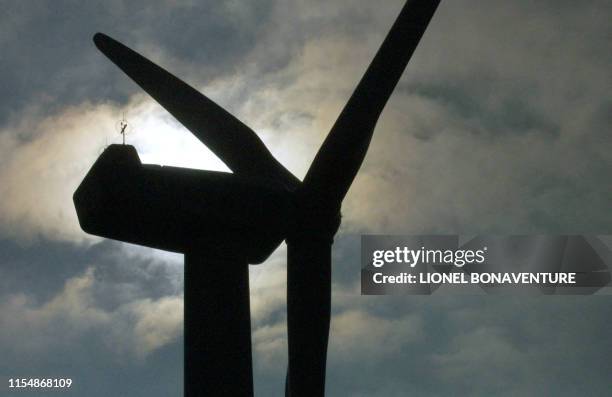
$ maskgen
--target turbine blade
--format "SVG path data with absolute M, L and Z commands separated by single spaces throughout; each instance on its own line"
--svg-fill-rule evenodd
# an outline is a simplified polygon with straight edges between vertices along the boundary
M 220 106 L 181 80 L 131 49 L 106 35 L 98 33 L 94 37 L 94 42 L 100 51 L 105 55 L 209 148 L 235 173 L 240 175 L 267 179 L 292 189 L 299 185 L 299 180 L 294 176 L 275 159 L 257 135 L 248 127 Z
M 368 148 L 377 121 L 387 101 L 395 87 L 441 0 L 408 0 L 364 75 L 331 130 L 317 154 L 304 180 L 304 193 L 332 213 L 339 210 L 342 202 L 362 163 Z
M 331 241 L 302 239 L 293 240 L 289 239 L 287 243 L 287 314 L 288 348 L 289 353 L 288 372 L 286 379 L 286 396 L 323 396 L 325 388 L 326 362 L 331 313 Z

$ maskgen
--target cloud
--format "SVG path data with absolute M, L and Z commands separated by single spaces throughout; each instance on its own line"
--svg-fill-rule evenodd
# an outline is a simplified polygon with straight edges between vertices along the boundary
M 95 31 L 102 31 L 116 37 L 182 75 L 195 77 L 197 83 L 203 83 L 213 76 L 234 72 L 227 65 L 237 65 L 252 48 L 271 11 L 272 1 L 265 1 L 237 6 L 232 2 L 204 1 L 161 1 L 157 2 L 113 0 L 103 4 L 85 3 L 76 5 L 65 1 L 44 4 L 34 7 L 20 3 L 5 4 L 4 12 L 0 18 L 0 41 L 3 45 L 2 86 L 3 95 L 0 101 L 0 126 L 10 121 L 22 119 L 24 108 L 36 108 L 39 116 L 60 112 L 65 107 L 78 105 L 85 101 L 99 102 L 102 98 L 123 104 L 139 89 L 125 78 L 95 49 L 91 40 Z
M 602 57 L 604 41 L 599 39 L 607 27 L 597 12 L 604 4 L 593 2 L 568 15 L 563 4 L 553 14 L 546 7 L 524 4 L 477 6 L 443 4 L 379 122 L 368 157 L 345 202 L 343 232 L 523 232 L 603 232 L 609 228 L 611 220 L 600 215 L 607 209 L 604 198 L 611 193 L 606 177 L 612 158 L 602 143 L 609 125 L 605 87 L 610 77 Z M 279 19 L 279 25 L 264 25 L 254 9 L 235 10 L 228 5 L 209 11 L 248 21 L 244 29 L 259 31 L 258 36 L 235 62 L 240 68 L 207 74 L 202 90 L 254 128 L 277 158 L 302 178 L 323 139 L 380 42 L 394 16 L 392 7 L 374 13 L 370 6 L 347 6 L 331 3 L 315 13 L 310 3 L 295 2 L 288 5 L 268 3 L 267 17 Z M 6 235 L 29 239 L 38 234 L 51 238 L 73 241 L 82 239 L 69 198 L 105 141 L 118 141 L 113 125 L 125 110 L 137 133 L 127 141 L 137 145 L 143 161 L 215 169 L 227 168 L 148 97 L 133 88 L 121 104 L 99 104 L 100 98 L 114 99 L 103 92 L 91 96 L 93 102 L 66 108 L 58 107 L 43 119 L 35 109 L 2 128 L 2 203 L 0 210 Z M 155 55 L 154 46 L 142 46 L 142 51 L 170 65 L 182 77 L 192 73 L 171 61 L 180 55 L 183 62 L 197 64 L 202 54 L 176 49 L 175 55 Z M 513 21 L 529 14 L 528 28 L 513 35 Z M 194 5 L 177 3 L 170 8 L 182 15 Z M 111 81 L 129 81 L 118 70 Z M 165 38 L 157 45 L 165 52 L 169 47 Z M 571 30 L 581 32 L 580 36 L 566 34 Z M 274 68 L 265 63 L 274 59 Z
M 444 297 L 359 297 L 358 265 L 354 261 L 356 240 L 340 238 L 334 256 L 334 301 L 329 353 L 329 377 L 328 392 L 332 395 L 401 395 L 407 389 L 426 395 L 446 395 L 452 391 L 484 396 L 496 391 L 503 395 L 531 395 L 564 378 L 555 389 L 558 395 L 570 395 L 582 392 L 592 395 L 603 395 L 610 368 L 605 354 L 609 349 L 605 312 L 609 313 L 609 302 L 603 297 L 577 300 L 573 297 L 557 297 L 553 300 L 529 297 Z M 68 362 L 89 362 L 94 351 L 99 364 L 111 368 L 155 368 L 168 349 L 180 351 L 166 366 L 176 366 L 180 359 L 182 312 L 182 295 L 164 293 L 168 288 L 149 288 L 147 278 L 160 276 L 154 265 L 139 255 L 121 263 L 122 255 L 91 254 L 81 256 L 94 258 L 97 265 L 83 268 L 67 279 L 66 283 L 44 300 L 26 291 L 3 295 L 0 307 L 0 354 L 10 359 L 12 369 L 32 366 L 33 360 L 43 362 L 50 357 L 69 357 Z M 255 371 L 258 389 L 268 395 L 281 394 L 286 364 L 286 333 L 282 279 L 282 259 L 280 255 L 272 258 L 270 269 L 266 264 L 252 269 L 253 341 Z M 88 248 L 117 253 L 117 244 L 100 243 Z M 98 384 L 105 376 L 98 371 L 92 375 Z M 585 376 L 592 381 L 587 385 L 575 379 Z M 356 371 L 370 375 L 355 378 Z M 105 262 L 117 260 L 116 267 Z M 21 280 L 19 286 L 27 286 L 26 280 Z M 175 283 L 164 275 L 167 284 Z
M 180 296 L 167 296 L 154 301 L 150 299 L 146 299 L 130 303 L 124 310 L 137 319 L 134 325 L 134 340 L 137 351 L 142 355 L 155 350 L 175 340 L 182 333 L 183 325 L 183 298 Z
M 610 104 L 604 88 L 611 79 L 607 70 L 611 60 L 602 39 L 609 30 L 600 16 L 610 9 L 601 2 L 590 2 L 580 9 L 565 4 L 552 6 L 517 3 L 476 5 L 455 2 L 443 3 L 379 122 L 366 162 L 345 202 L 345 229 L 392 233 L 445 232 L 550 233 L 607 232 L 611 218 L 599 216 L 605 212 L 603 197 L 610 196 L 610 185 L 603 176 L 612 163 L 610 153 L 602 151 L 603 135 L 609 130 L 608 109 Z M 517 20 L 522 28 L 516 29 Z
M 29 358 L 69 349 L 78 340 L 89 339 L 96 344 L 103 342 L 105 347 L 116 354 L 128 353 L 136 358 L 145 356 L 177 338 L 182 330 L 183 301 L 181 296 L 169 296 L 154 300 L 150 299 L 143 299 L 126 302 L 113 310 L 104 310 L 95 299 L 93 292 L 95 282 L 94 267 L 89 267 L 81 274 L 67 280 L 63 289 L 49 301 L 38 304 L 24 293 L 11 295 L 5 298 L 1 308 L 3 314 L 0 318 L 1 328 L 0 337 L 5 355 Z
M 331 341 L 329 351 L 330 359 L 350 362 L 352 360 L 366 360 L 370 362 L 380 360 L 389 355 L 400 351 L 404 348 L 421 340 L 423 331 L 423 320 L 416 314 L 401 316 L 394 318 L 384 318 L 360 309 L 352 309 L 335 315 L 332 321 L 330 333 Z
M 509 386 L 506 382 L 517 378 L 524 367 L 524 363 L 529 357 L 519 346 L 513 343 L 506 330 L 499 327 L 489 327 L 483 326 L 475 329 L 465 334 L 460 334 L 454 337 L 447 352 L 432 355 L 433 364 L 439 368 L 439 375 L 454 383 L 460 382 L 468 384 L 467 379 L 476 375 L 485 378 L 495 377 L 499 380 L 491 392 L 500 392 Z
M 257 366 L 268 372 L 277 373 L 282 372 L 287 365 L 287 334 L 285 321 L 270 324 L 266 324 L 259 327 L 253 331 L 252 336 L 254 355 L 254 360 Z
M 181 257 L 140 248 L 99 242 L 79 230 L 71 200 L 72 193 L 105 144 L 120 140 L 113 127 L 124 111 L 135 130 L 127 141 L 136 145 L 143 161 L 211 169 L 225 169 L 221 163 L 92 47 L 91 36 L 97 29 L 111 34 L 181 76 L 253 127 L 275 155 L 301 178 L 403 2 L 301 1 L 257 1 L 253 3 L 172 1 L 153 3 L 112 1 L 102 6 L 58 4 L 33 7 L 24 2 L 11 4 L 0 18 L 0 41 L 3 45 L 2 88 L 5 94 L 0 103 L 0 236 L 39 256 L 11 257 L 2 263 L 2 300 L 0 306 L 0 352 L 13 369 L 63 361 L 69 372 L 75 363 L 103 362 L 82 382 L 107 395 L 116 393 L 114 377 L 135 386 L 134 394 L 149 394 L 151 373 L 135 373 L 139 360 L 158 370 L 180 368 L 182 296 Z M 381 118 L 368 157 L 344 204 L 343 233 L 607 232 L 609 228 L 610 110 L 609 2 L 484 2 L 444 2 Z M 514 299 L 502 300 L 384 297 L 363 299 L 358 293 L 358 248 L 339 237 L 334 255 L 334 297 L 328 390 L 329 395 L 443 395 L 454 394 L 479 395 L 605 395 L 609 386 L 609 302 L 594 297 L 579 301 L 557 297 L 553 300 Z M 265 265 L 251 269 L 253 337 L 257 390 L 264 395 L 281 395 L 286 361 L 284 248 L 280 249 Z
M 104 125 L 112 125 L 112 107 L 105 105 L 94 107 L 88 103 L 75 108 L 66 109 L 62 114 L 49 117 L 39 122 L 32 122 L 27 119 L 0 134 L 2 141 L 0 149 L 0 178 L 3 182 L 0 189 L 3 200 L 0 204 L 0 217 L 2 221 L 2 234 L 14 237 L 18 236 L 33 240 L 37 235 L 54 236 L 59 239 L 71 237 L 82 240 L 84 236 L 79 231 L 71 201 L 72 193 L 98 150 L 103 147 Z
M 46 351 L 48 347 L 57 336 L 54 332 L 59 328 L 64 329 L 60 336 L 66 339 L 55 342 L 65 346 L 75 336 L 104 324 L 108 324 L 110 320 L 109 314 L 92 307 L 92 302 L 88 293 L 93 281 L 93 269 L 90 268 L 80 277 L 70 279 L 66 282 L 64 290 L 52 299 L 40 306 L 32 305 L 26 294 L 11 295 L 2 306 L 2 345 L 10 349 L 32 351 Z M 17 341 L 13 335 L 21 335 Z M 63 327 L 68 323 L 71 327 Z
M 251 310 L 252 321 L 255 327 L 263 326 L 276 319 L 278 312 L 284 310 L 286 295 L 286 245 L 282 244 L 263 265 L 250 266 Z
M 605 388 L 602 376 L 609 366 L 603 353 L 610 341 L 600 336 L 602 332 L 600 321 L 596 313 L 610 304 L 602 297 L 592 297 L 588 302 L 569 297 L 548 302 L 535 298 L 505 298 L 486 304 L 479 299 L 466 300 L 448 312 L 447 326 L 451 332 L 446 341 L 438 341 L 443 346 L 438 346 L 429 356 L 427 361 L 437 381 L 460 392 L 468 392 L 474 395 L 539 395 L 543 389 L 556 395 L 572 395 L 583 393 L 591 395 L 605 395 Z M 574 327 L 570 325 L 580 322 L 582 327 Z M 587 385 L 579 379 L 590 379 Z

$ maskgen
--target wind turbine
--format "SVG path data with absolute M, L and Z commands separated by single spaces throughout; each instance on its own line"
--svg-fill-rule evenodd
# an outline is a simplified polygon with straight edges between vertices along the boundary
M 235 174 L 142 164 L 134 147 L 129 145 L 111 145 L 101 154 L 74 194 L 74 201 L 81 229 L 91 234 L 155 248 L 185 254 L 184 320 L 185 356 L 184 365 L 185 393 L 186 397 L 222 395 L 248 396 L 253 394 L 248 263 L 262 263 L 285 238 L 294 207 L 289 189 L 300 181 L 280 166 L 254 132 L 206 97 L 138 54 L 107 36 L 97 33 L 93 39 L 98 48 L 225 161 Z
M 205 96 L 163 69 L 108 36 L 97 34 L 93 39 L 100 50 L 214 152 L 234 172 L 234 176 L 168 167 L 154 175 L 146 173 L 155 166 L 140 165 L 136 154 L 119 147 L 124 153 L 116 158 L 129 157 L 135 174 L 128 179 L 138 186 L 137 193 L 121 193 L 133 203 L 142 203 L 159 195 L 167 199 L 151 211 L 142 211 L 138 204 L 131 205 L 137 216 L 124 211 L 100 222 L 99 204 L 87 204 L 99 191 L 102 178 L 110 186 L 119 179 L 112 172 L 95 182 L 84 183 L 94 193 L 83 194 L 75 193 L 75 201 L 83 229 L 94 234 L 185 253 L 185 395 L 198 395 L 204 390 L 216 394 L 202 382 L 217 382 L 215 387 L 227 387 L 226 382 L 232 381 L 209 363 L 217 358 L 225 370 L 236 364 L 235 375 L 250 378 L 237 391 L 245 395 L 252 394 L 252 372 L 250 358 L 250 336 L 246 337 L 244 329 L 250 330 L 250 315 L 248 311 L 248 274 L 244 263 L 261 263 L 285 238 L 287 242 L 287 297 L 289 361 L 285 394 L 292 396 L 324 396 L 326 359 L 331 307 L 331 247 L 340 223 L 341 204 L 363 161 L 378 119 L 438 5 L 440 0 L 408 0 L 376 55 L 316 156 L 302 183 L 274 159 L 254 132 Z M 220 324 L 210 319 L 229 321 L 233 339 L 240 340 L 243 348 L 226 347 L 234 360 L 230 366 L 219 348 L 210 348 L 210 340 L 222 341 Z M 217 306 L 225 299 L 231 302 L 239 321 Z M 212 239 L 201 237 L 211 224 L 224 232 Z M 218 303 L 203 315 L 197 311 L 208 306 L 194 304 L 201 298 Z M 257 215 L 240 208 L 239 201 L 248 197 Z M 204 212 L 199 204 L 213 196 L 213 209 Z M 221 281 L 237 288 L 238 294 L 232 294 L 219 286 Z M 126 235 L 116 230 L 122 219 L 132 219 L 122 226 L 131 232 Z M 94 227 L 83 220 L 86 214 L 95 213 Z M 178 221 L 167 219 L 169 210 L 182 215 Z M 134 217 L 149 226 L 133 228 Z M 150 231 L 160 225 L 169 226 L 163 233 Z M 166 214 L 159 220 L 158 210 Z M 200 356 L 212 354 L 213 360 Z M 239 355 L 248 353 L 248 361 Z M 220 211 L 231 215 L 219 217 Z M 186 214 L 183 202 L 189 204 Z M 213 266 L 197 266 L 207 262 Z

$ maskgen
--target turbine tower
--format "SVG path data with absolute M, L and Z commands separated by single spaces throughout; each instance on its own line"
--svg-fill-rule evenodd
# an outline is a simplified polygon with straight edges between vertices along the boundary
M 218 105 L 179 79 L 126 46 L 100 33 L 94 36 L 94 43 L 105 55 L 207 146 L 232 170 L 234 174 L 142 164 L 133 146 L 113 144 L 103 152 L 74 194 L 75 205 L 82 230 L 95 235 L 185 254 L 185 395 L 189 397 L 207 395 L 227 395 L 248 396 L 253 394 L 248 273 L 248 264 L 262 263 L 286 238 L 287 244 L 287 314 L 289 361 L 286 383 L 286 396 L 324 396 L 326 360 L 331 308 L 331 247 L 340 223 L 341 204 L 364 159 L 377 121 L 438 5 L 440 0 L 408 0 L 360 82 L 329 133 L 302 183 L 279 163 L 252 130 Z

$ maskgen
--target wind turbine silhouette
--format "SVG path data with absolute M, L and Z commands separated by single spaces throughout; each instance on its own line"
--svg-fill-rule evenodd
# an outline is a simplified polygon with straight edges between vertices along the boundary
M 287 242 L 287 315 L 289 361 L 285 394 L 293 396 L 324 396 L 326 359 L 331 309 L 331 247 L 340 223 L 341 204 L 365 157 L 377 120 L 439 4 L 439 0 L 408 0 L 369 67 L 322 145 L 302 183 L 277 161 L 253 131 L 215 103 L 176 77 L 112 38 L 99 33 L 94 36 L 95 45 L 113 62 L 225 162 L 234 174 L 229 174 L 141 164 L 133 146 L 112 145 L 102 154 L 75 193 L 74 199 L 81 227 L 89 233 L 157 248 L 185 253 L 185 395 L 253 395 L 252 377 L 248 275 L 248 263 L 262 263 L 285 238 Z

